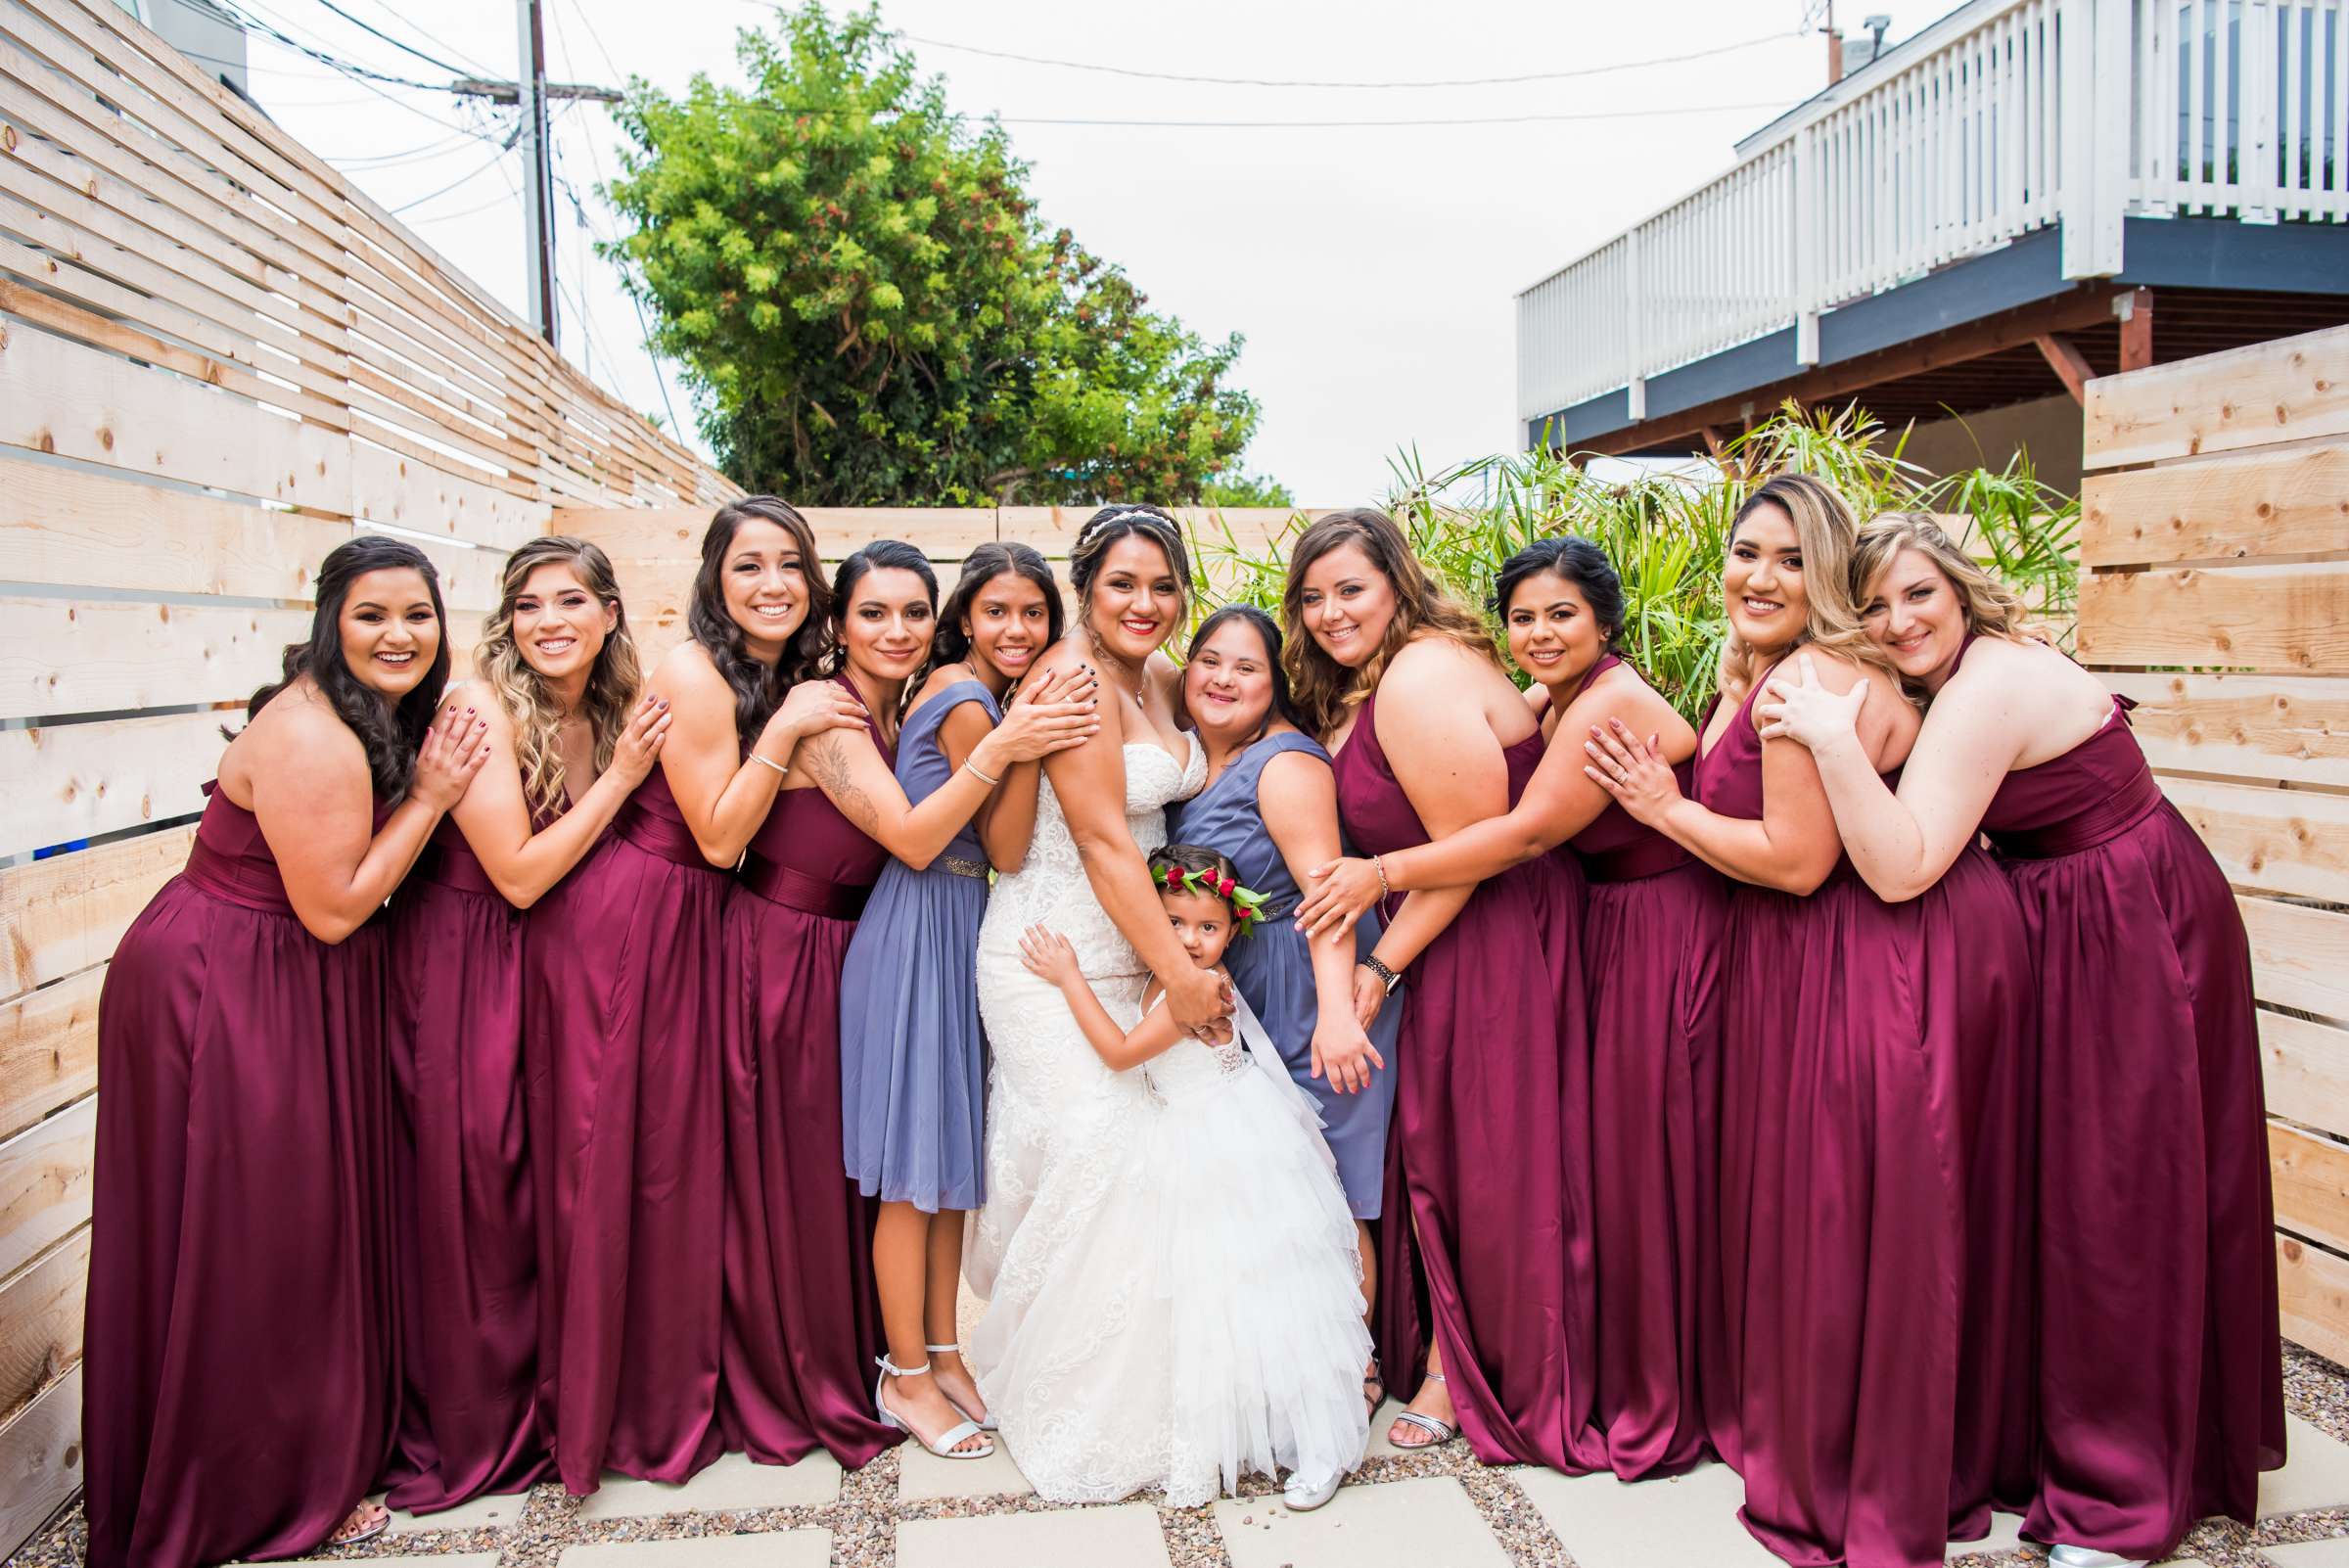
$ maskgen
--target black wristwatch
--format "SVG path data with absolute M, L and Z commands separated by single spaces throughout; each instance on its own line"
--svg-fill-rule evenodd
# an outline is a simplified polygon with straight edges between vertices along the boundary
M 1379 959 L 1372 953 L 1358 960 L 1359 965 L 1369 970 L 1382 982 L 1384 992 L 1390 994 L 1401 982 L 1402 976 Z

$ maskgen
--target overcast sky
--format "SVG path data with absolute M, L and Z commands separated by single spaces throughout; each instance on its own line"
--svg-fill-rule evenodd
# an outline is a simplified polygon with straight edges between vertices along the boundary
M 883 13 L 966 115 L 1003 117 L 1046 217 L 1128 269 L 1155 303 L 1206 336 L 1246 335 L 1236 377 L 1265 409 L 1248 460 L 1313 505 L 1353 505 L 1382 492 L 1393 453 L 1414 445 L 1430 467 L 1515 445 L 1513 295 L 1729 165 L 1732 141 L 1824 84 L 1824 41 L 1796 29 L 1819 0 L 1472 0 L 1335 6 L 1291 0 L 1195 0 L 1181 7 L 1067 0 L 888 0 Z M 277 44 L 253 40 L 253 93 L 275 117 L 518 311 L 525 300 L 518 158 L 449 127 L 510 125 L 512 115 L 399 87 L 376 93 Z M 735 82 L 734 33 L 772 13 L 753 0 L 545 0 L 551 75 L 598 83 L 631 72 L 676 92 L 698 71 Z M 635 407 L 662 410 L 661 382 L 633 309 L 566 208 L 559 270 L 587 316 L 566 300 L 562 348 Z M 440 59 L 504 77 L 515 71 L 516 30 L 504 0 L 338 0 L 343 9 Z M 448 74 L 367 34 L 318 0 L 239 0 L 252 15 L 338 57 L 429 82 Z M 1591 69 L 1569 79 L 1428 90 L 1325 90 L 1153 80 L 990 57 L 946 44 L 1144 70 L 1290 81 L 1421 81 Z M 619 140 L 604 109 L 580 103 L 558 116 L 559 167 L 607 234 L 618 221 L 593 190 Z M 1039 123 L 1044 119 L 1371 121 L 1372 125 L 1283 129 Z M 1915 31 L 1947 6 L 1916 2 L 1895 15 L 1894 39 Z M 1606 116 L 1472 125 L 1407 125 L 1398 121 L 1530 115 Z M 1610 68 L 1749 43 L 1713 57 L 1627 69 Z M 671 375 L 668 398 L 690 428 L 687 392 Z M 1861 7 L 1846 3 L 1837 19 L 1857 34 Z

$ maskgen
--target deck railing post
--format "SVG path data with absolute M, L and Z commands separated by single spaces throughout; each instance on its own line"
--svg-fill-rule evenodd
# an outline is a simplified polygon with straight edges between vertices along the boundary
M 1819 363 L 1819 322 L 1820 301 L 1819 213 L 1819 163 L 1815 128 L 1807 124 L 1795 134 L 1792 161 L 1792 271 L 1797 332 L 1796 361 L 1803 366 Z
M 2131 138 L 2133 0 L 2060 0 L 2058 11 L 2058 111 L 2061 160 L 2059 201 L 2063 275 L 2069 279 L 2109 276 L 2121 271 L 2123 226 Z
M 1623 257 L 1625 275 L 1628 418 L 1635 423 L 1645 419 L 1645 343 L 1644 320 L 1645 291 L 1642 270 L 1641 226 L 1635 226 L 1626 232 Z
M 2271 224 L 2279 222 L 2279 99 L 2278 16 L 2275 0 L 2244 0 L 2240 16 L 2239 152 L 2235 178 L 2241 222 Z

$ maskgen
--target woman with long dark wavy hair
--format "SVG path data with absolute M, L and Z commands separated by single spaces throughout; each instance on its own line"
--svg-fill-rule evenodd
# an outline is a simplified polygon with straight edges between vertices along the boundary
M 1425 1375 L 1389 1434 L 1398 1447 L 1425 1448 L 1463 1433 L 1481 1459 L 1537 1463 L 1578 1474 L 1608 1462 L 1594 1420 L 1596 1377 L 1588 1031 L 1581 959 L 1582 875 L 1570 861 L 1543 854 L 1479 885 L 1418 891 L 1387 903 L 1388 925 L 1356 970 L 1356 992 L 1374 1009 L 1400 981 L 1405 986 L 1381 1242 L 1378 1350 L 1390 1377 Z M 1541 724 L 1500 668 L 1482 621 L 1434 582 L 1386 514 L 1361 508 L 1318 519 L 1293 546 L 1284 595 L 1285 660 L 1300 712 L 1334 758 L 1339 811 L 1349 840 L 1374 856 L 1405 849 L 1509 810 L 1543 758 Z
M 823 594 L 812 536 L 798 514 L 774 496 L 749 496 L 718 509 L 706 532 L 687 621 L 692 637 L 667 654 L 648 688 L 670 721 L 657 768 L 620 808 L 604 845 L 532 909 L 526 944 L 524 1013 L 532 1151 L 541 1220 L 539 1395 L 560 1479 L 575 1495 L 594 1492 L 607 1469 L 644 1479 L 679 1483 L 715 1458 L 724 1445 L 718 1410 L 724 1292 L 725 1108 L 721 1048 L 733 1012 L 720 962 L 731 869 L 775 798 L 795 749 L 813 733 L 864 722 L 862 707 L 836 685 L 797 681 L 822 651 Z
M 319 571 L 311 636 L 286 649 L 281 678 L 256 692 L 221 761 L 186 868 L 158 893 L 118 944 L 100 1000 L 99 1103 L 84 1399 L 90 1563 L 101 1568 L 183 1568 L 247 1557 L 286 1557 L 381 1534 L 389 1515 L 363 1501 L 390 1451 L 399 1358 L 388 1175 L 392 1090 L 385 1047 L 386 932 L 375 916 L 486 757 L 482 716 L 458 707 L 435 716 L 449 662 L 435 569 L 414 545 L 369 534 L 330 551 Z
M 1317 867 L 1300 913 L 1313 934 L 1343 927 L 1389 892 L 1475 884 L 1547 853 L 1575 857 L 1589 886 L 1582 942 L 1592 1057 L 1590 1136 L 1597 1251 L 1598 1407 L 1610 1467 L 1625 1481 L 1687 1470 L 1709 1453 L 1700 1372 L 1707 1339 L 1719 1332 L 1716 1142 L 1726 887 L 1720 875 L 1664 835 L 1632 819 L 1585 771 L 1589 727 L 1616 718 L 1652 737 L 1685 782 L 1692 772 L 1696 732 L 1618 651 L 1624 618 L 1623 586 L 1611 562 L 1588 538 L 1562 536 L 1540 539 L 1511 555 L 1498 570 L 1494 600 L 1513 661 L 1546 695 L 1543 759 L 1512 809 L 1422 846 Z
M 637 697 L 641 676 L 610 561 L 594 543 L 553 535 L 529 541 L 506 558 L 499 601 L 473 655 L 480 679 L 451 685 L 443 701 L 487 720 L 485 765 L 438 830 L 392 907 L 391 1044 L 395 1078 L 394 1218 L 409 1285 L 402 1302 L 404 1391 L 386 1501 L 404 1511 L 429 1514 L 484 1494 L 521 1492 L 539 1478 L 547 1461 L 538 1402 L 537 1204 L 529 1162 L 522 1025 L 524 913 L 594 850 L 622 805 L 651 769 L 668 726 L 665 707 Z

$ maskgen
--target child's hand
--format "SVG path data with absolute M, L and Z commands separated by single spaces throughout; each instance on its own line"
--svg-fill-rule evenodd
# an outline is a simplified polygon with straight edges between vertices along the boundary
M 1024 966 L 1040 978 L 1062 987 L 1082 982 L 1082 973 L 1078 958 L 1065 937 L 1040 925 L 1036 925 L 1024 932 L 1021 939 L 1021 951 Z

